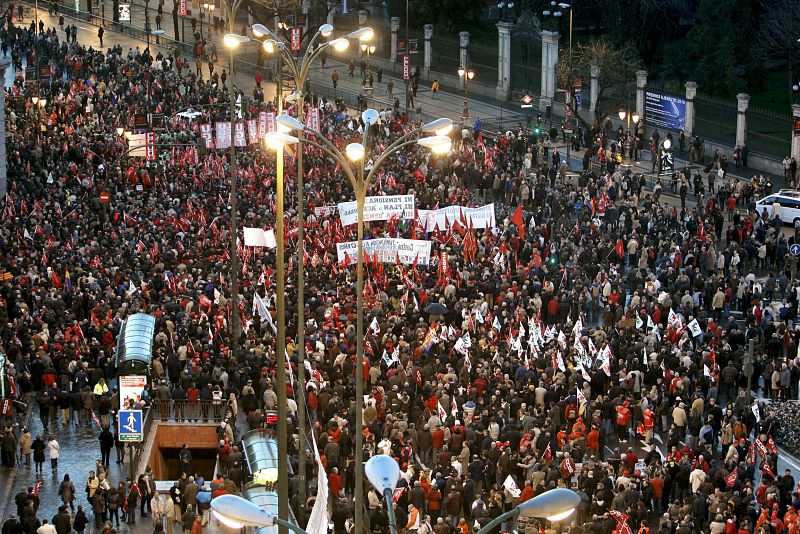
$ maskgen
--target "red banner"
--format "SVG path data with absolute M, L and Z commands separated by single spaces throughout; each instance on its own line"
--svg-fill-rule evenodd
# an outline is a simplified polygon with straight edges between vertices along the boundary
M 292 51 L 301 51 L 301 29 L 298 27 L 292 27 L 290 33 L 290 46 Z

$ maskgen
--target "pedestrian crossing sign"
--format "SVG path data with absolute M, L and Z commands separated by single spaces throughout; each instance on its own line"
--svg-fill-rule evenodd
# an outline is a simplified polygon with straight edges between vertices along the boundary
M 143 441 L 143 419 L 141 410 L 121 410 L 118 415 L 118 433 L 120 442 L 139 442 Z

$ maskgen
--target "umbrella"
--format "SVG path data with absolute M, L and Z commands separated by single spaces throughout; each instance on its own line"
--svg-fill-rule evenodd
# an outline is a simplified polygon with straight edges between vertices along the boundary
M 448 313 L 448 309 L 445 305 L 438 303 L 431 303 L 424 308 L 424 312 L 426 313 L 438 315 L 444 315 Z

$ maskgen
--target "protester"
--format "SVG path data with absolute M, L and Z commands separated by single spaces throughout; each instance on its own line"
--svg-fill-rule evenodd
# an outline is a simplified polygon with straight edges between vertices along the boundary
M 432 241 L 432 256 L 405 263 L 369 254 L 365 267 L 365 361 L 356 362 L 355 257 L 338 258 L 337 243 L 355 240 L 356 229 L 329 207 L 354 198 L 343 172 L 314 146 L 305 153 L 305 254 L 298 252 L 298 213 L 287 201 L 286 355 L 291 378 L 279 385 L 275 379 L 275 252 L 268 248 L 238 247 L 239 309 L 232 309 L 228 150 L 212 148 L 200 154 L 200 125 L 226 121 L 231 96 L 222 74 L 203 81 L 179 55 L 112 48 L 105 52 L 62 42 L 55 30 L 40 33 L 7 25 L 5 35 L 18 75 L 7 99 L 9 192 L 3 203 L 0 258 L 9 276 L 0 290 L 6 377 L 34 398 L 48 441 L 39 436 L 31 444 L 37 473 L 48 454 L 55 474 L 60 452 L 56 434 L 96 413 L 102 466 L 109 465 L 111 413 L 119 404 L 112 353 L 122 321 L 138 311 L 157 317 L 151 380 L 142 403 L 164 417 L 217 422 L 222 478 L 213 491 L 237 492 L 246 480 L 238 447 L 243 429 L 266 427 L 264 412 L 276 408 L 278 387 L 287 388 L 292 431 L 297 431 L 297 397 L 303 396 L 321 461 L 290 454 L 329 480 L 329 510 L 335 527 L 353 524 L 355 432 L 364 435 L 364 459 L 386 452 L 400 461 L 401 476 L 394 503 L 398 523 L 413 531 L 466 532 L 553 487 L 573 487 L 581 494 L 580 521 L 560 528 L 604 533 L 657 526 L 664 532 L 728 532 L 733 526 L 800 525 L 792 473 L 778 475 L 776 435 L 792 446 L 795 412 L 775 410 L 747 397 L 758 392 L 780 402 L 796 400 L 799 381 L 796 266 L 778 213 L 751 210 L 755 196 L 771 190 L 766 181 L 741 182 L 724 173 L 725 159 L 715 154 L 710 171 L 724 170 L 706 193 L 702 175 L 676 170 L 672 196 L 662 183 L 618 166 L 622 151 L 600 126 L 585 128 L 586 168 L 574 177 L 549 136 L 521 130 L 495 134 L 480 118 L 447 156 L 410 146 L 382 162 L 368 195 L 414 194 L 414 214 L 366 224 L 366 237 Z M 86 494 L 98 529 L 135 521 L 137 504 L 142 517 L 164 518 L 167 534 L 180 522 L 183 531 L 198 534 L 207 522 L 203 487 L 189 446 L 178 455 L 181 473 L 162 509 L 148 472 L 116 487 L 98 472 Z M 275 228 L 275 155 L 254 144 L 237 152 L 239 222 L 258 228 Z M 288 113 L 319 106 L 320 133 L 339 148 L 363 139 L 365 124 L 342 103 L 311 96 L 304 102 L 285 104 Z M 158 134 L 158 165 L 127 156 L 117 127 L 131 131 L 145 108 L 164 115 L 167 132 Z M 368 132 L 370 151 L 385 148 L 415 127 L 397 101 Z M 50 97 L 39 115 L 21 67 L 23 58 L 30 64 L 43 57 L 53 65 Z M 53 534 L 67 527 L 62 516 L 40 527 L 32 508 L 35 496 L 24 490 L 16 509 L 23 529 Z M 383 497 L 365 484 L 365 521 L 379 529 L 388 524 Z M 488 195 L 494 200 L 487 229 L 465 214 L 483 205 Z M 297 310 L 297 269 L 305 270 L 305 309 Z M 273 102 L 255 103 L 246 119 L 277 108 Z M 191 106 L 203 110 L 194 122 L 176 115 Z M 296 382 L 301 350 L 309 383 Z M 431 210 L 458 206 L 441 224 Z M 286 179 L 286 198 L 296 199 L 296 180 Z M 366 399 L 354 399 L 357 379 L 364 380 Z M 304 344 L 296 345 L 298 320 L 306 326 Z M 304 520 L 309 510 L 293 498 L 293 510 Z M 296 159 L 288 154 L 287 176 L 296 174 Z M 364 428 L 355 428 L 355 411 L 362 410 Z

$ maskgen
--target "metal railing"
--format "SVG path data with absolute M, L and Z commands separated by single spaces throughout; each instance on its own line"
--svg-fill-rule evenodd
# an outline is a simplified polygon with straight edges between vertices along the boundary
M 749 106 L 746 113 L 747 129 L 747 143 L 750 150 L 754 152 L 768 154 L 780 157 L 790 154 L 791 146 L 792 117 L 790 112 L 781 113 Z
M 147 412 L 152 413 L 152 419 L 161 422 L 188 423 L 220 423 L 225 415 L 226 407 L 226 403 L 222 401 L 197 401 L 195 402 L 170 400 L 153 400 L 150 408 Z

